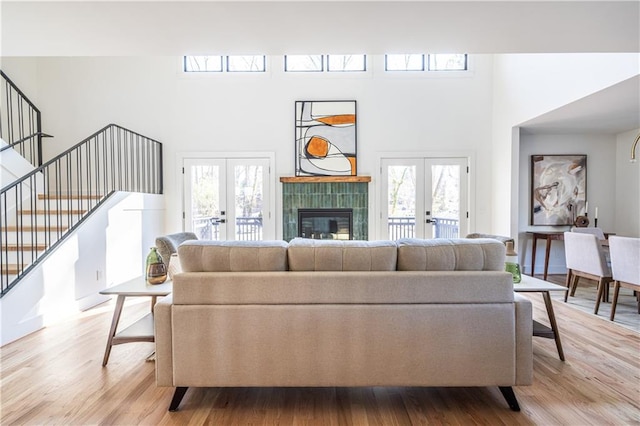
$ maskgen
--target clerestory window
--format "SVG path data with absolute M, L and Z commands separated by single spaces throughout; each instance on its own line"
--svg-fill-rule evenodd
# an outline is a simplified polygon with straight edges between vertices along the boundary
M 264 55 L 232 55 L 228 56 L 216 55 L 209 55 L 207 56 L 184 56 L 184 72 L 221 72 L 225 71 L 230 72 L 266 72 L 266 61 Z

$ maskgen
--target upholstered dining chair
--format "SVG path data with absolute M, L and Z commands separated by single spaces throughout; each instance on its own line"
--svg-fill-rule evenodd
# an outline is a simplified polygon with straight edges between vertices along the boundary
M 565 232 L 564 237 L 565 253 L 567 272 L 566 284 L 567 288 L 564 300 L 566 303 L 569 295 L 574 296 L 578 282 L 580 278 L 585 278 L 597 281 L 597 293 L 594 311 L 594 315 L 598 313 L 600 302 L 604 300 L 605 292 L 608 292 L 609 283 L 613 280 L 610 267 L 607 263 L 602 247 L 597 237 L 592 234 L 573 232 Z
M 614 280 L 614 292 L 611 309 L 610 320 L 614 320 L 620 287 L 628 288 L 635 291 L 638 302 L 638 312 L 640 315 L 640 238 L 633 238 L 617 236 L 611 236 L 609 239 L 609 244 L 611 259 L 612 276 Z
M 571 231 L 574 232 L 590 234 L 595 235 L 600 240 L 605 240 L 606 238 L 604 233 L 602 229 L 598 227 L 572 227 Z

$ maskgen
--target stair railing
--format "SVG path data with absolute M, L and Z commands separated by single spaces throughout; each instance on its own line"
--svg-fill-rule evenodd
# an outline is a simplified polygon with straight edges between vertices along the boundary
M 163 190 L 162 171 L 162 143 L 114 124 L 110 124 L 76 145 L 52 159 L 18 180 L 0 190 L 0 298 L 4 295 L 87 218 L 89 214 L 115 192 L 120 191 L 161 194 Z M 10 262 L 10 252 L 16 253 L 16 263 Z
M 41 166 L 43 161 L 42 148 L 42 138 L 48 136 L 42 132 L 41 115 L 40 111 L 10 79 L 4 72 L 0 69 L 0 137 L 8 144 L 0 148 L 0 152 L 12 148 L 35 166 Z

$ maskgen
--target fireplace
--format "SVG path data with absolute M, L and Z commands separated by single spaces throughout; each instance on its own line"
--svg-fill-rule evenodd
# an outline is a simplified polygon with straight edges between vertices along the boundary
M 303 230 L 299 225 L 299 210 L 321 210 L 328 209 L 341 212 L 350 209 L 352 213 L 348 230 L 332 237 L 347 238 L 353 240 L 368 240 L 368 204 L 368 184 L 372 179 L 367 176 L 335 176 L 315 177 L 303 176 L 305 177 L 281 177 L 282 187 L 283 240 L 288 241 L 301 235 Z M 336 220 L 339 229 L 341 222 L 335 219 L 329 220 Z M 317 233 L 320 237 L 322 232 Z
M 305 238 L 318 239 L 326 239 L 349 240 L 353 239 L 353 210 L 349 208 L 315 208 L 311 209 L 301 208 L 298 211 L 298 236 Z

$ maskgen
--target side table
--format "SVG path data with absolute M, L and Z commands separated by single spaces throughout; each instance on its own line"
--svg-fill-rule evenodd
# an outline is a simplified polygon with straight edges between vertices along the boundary
M 143 277 L 139 277 L 123 283 L 100 291 L 100 294 L 107 295 L 118 295 L 102 365 L 106 367 L 112 346 L 119 344 L 134 342 L 155 342 L 154 334 L 153 309 L 158 296 L 166 296 L 172 292 L 172 281 L 167 281 L 164 283 L 156 285 L 149 285 Z M 126 297 L 151 297 L 151 312 L 121 331 L 117 332 L 118 325 Z
M 557 231 L 527 231 L 527 234 L 531 234 L 533 239 L 532 244 L 532 252 L 531 269 L 530 276 L 534 276 L 535 272 L 535 264 L 537 244 L 537 239 L 545 239 L 546 241 L 543 279 L 546 280 L 547 278 L 550 251 L 551 245 L 551 241 L 556 240 L 564 240 L 564 231 L 559 232 Z
M 555 316 L 550 295 L 550 291 L 567 291 L 566 287 L 555 284 L 522 274 L 522 279 L 520 283 L 513 285 L 514 292 L 538 292 L 542 293 L 548 316 L 550 328 L 534 320 L 533 323 L 533 336 L 548 338 L 553 338 L 555 341 L 560 360 L 565 361 L 564 354 L 560 338 L 560 335 Z

